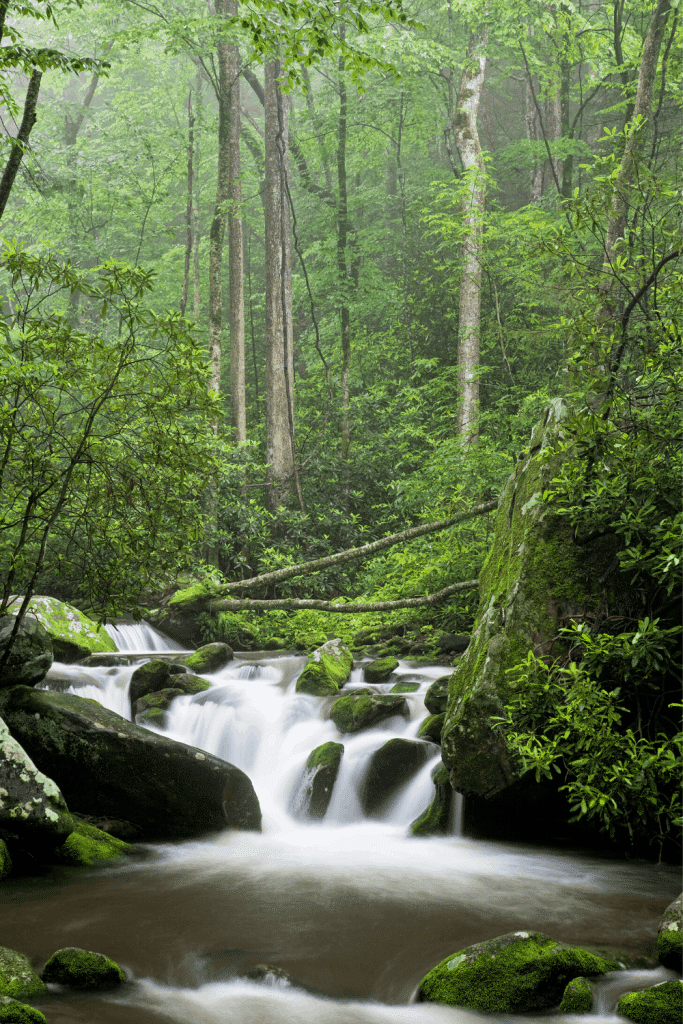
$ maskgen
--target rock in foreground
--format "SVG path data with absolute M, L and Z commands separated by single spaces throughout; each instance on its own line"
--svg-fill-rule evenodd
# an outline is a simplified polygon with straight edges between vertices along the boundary
M 626 994 L 619 1001 L 617 1008 L 617 1013 L 636 1024 L 679 1024 L 683 1018 L 683 983 L 679 980 L 674 980 L 657 985 L 647 989 Z
M 46 1018 L 40 1011 L 31 1006 L 16 1000 L 9 997 L 0 997 L 0 1024 L 47 1024 Z
M 409 781 L 430 758 L 434 756 L 435 749 L 432 744 L 422 741 L 396 737 L 389 740 L 372 754 L 359 793 L 361 805 L 365 814 L 376 814 L 382 811 L 403 785 Z
M 67 947 L 57 951 L 48 960 L 42 973 L 44 982 L 55 983 L 82 990 L 104 990 L 114 988 L 126 981 L 124 973 L 117 963 L 103 954 L 84 950 L 76 947 Z
M 0 692 L 0 713 L 12 733 L 43 772 L 55 779 L 72 810 L 87 816 L 105 816 L 130 822 L 138 829 L 141 841 L 188 838 L 226 827 L 259 831 L 261 819 L 260 807 L 251 782 L 241 770 L 213 756 L 133 724 L 89 699 L 19 686 Z

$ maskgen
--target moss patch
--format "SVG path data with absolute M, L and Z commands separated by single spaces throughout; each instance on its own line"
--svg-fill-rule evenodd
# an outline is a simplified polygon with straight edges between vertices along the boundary
M 369 693 L 365 691 L 356 690 L 339 698 L 332 706 L 329 715 L 341 733 L 353 733 L 369 727 L 394 715 L 399 714 L 408 715 L 407 701 L 399 695 Z
M 363 666 L 364 678 L 366 682 L 373 684 L 379 684 L 387 681 L 398 666 L 400 662 L 394 657 L 386 657 L 367 664 Z
M 38 1010 L 33 1007 L 8 997 L 0 997 L 0 1024 L 47 1024 L 46 1017 Z
M 89 866 L 98 861 L 117 859 L 131 851 L 132 847 L 127 843 L 91 825 L 75 820 L 75 829 L 60 848 L 56 852 L 55 857 L 58 862 L 76 866 Z
M 569 982 L 564 991 L 559 1008 L 559 1013 L 574 1014 L 582 1014 L 589 1013 L 592 1008 L 593 993 L 589 982 L 585 978 L 579 977 Z
M 447 834 L 449 829 L 451 803 L 454 797 L 454 793 L 450 783 L 447 768 L 442 764 L 437 767 L 432 776 L 435 788 L 435 796 L 427 810 L 414 821 L 410 828 L 410 834 L 416 837 Z
M 27 957 L 20 953 L 4 947 L 0 947 L 0 996 L 7 996 L 19 1000 L 39 997 L 46 994 L 46 987 L 33 969 Z
M 233 658 L 233 649 L 226 643 L 210 643 L 201 647 L 192 654 L 184 658 L 182 662 L 191 672 L 202 673 L 200 672 L 214 673 L 226 666 Z
M 392 686 L 390 693 L 396 693 L 400 694 L 405 693 L 412 693 L 420 689 L 420 684 L 415 682 L 403 682 L 399 681 Z
M 445 713 L 435 715 L 430 715 L 425 719 L 420 727 L 418 734 L 419 738 L 429 740 L 440 745 L 442 731 L 445 718 Z
M 642 991 L 629 993 L 620 999 L 617 1008 L 618 1014 L 637 1024 L 679 1024 L 683 1016 L 683 982 L 677 980 L 664 983 Z
M 28 610 L 37 618 L 47 631 L 52 642 L 55 660 L 69 663 L 99 652 L 117 652 L 117 646 L 106 630 L 73 606 L 48 596 L 35 596 L 29 603 Z
M 55 952 L 46 963 L 42 976 L 45 982 L 56 983 L 82 990 L 99 990 L 115 988 L 126 980 L 125 975 L 117 963 L 103 954 L 84 950 L 76 947 L 68 947 Z
M 682 894 L 668 906 L 663 915 L 659 925 L 657 941 L 657 956 L 661 964 L 680 973 L 682 969 L 683 939 L 683 894 Z
M 311 654 L 296 683 L 296 692 L 320 696 L 325 696 L 337 694 L 340 687 L 348 680 L 353 664 L 353 657 L 349 649 L 344 645 L 340 639 L 336 638 L 328 641 Z

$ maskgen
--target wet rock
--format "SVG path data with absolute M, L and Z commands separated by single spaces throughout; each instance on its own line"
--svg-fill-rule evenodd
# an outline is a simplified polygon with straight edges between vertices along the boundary
M 20 953 L 4 947 L 0 947 L 0 996 L 6 996 L 18 1000 L 35 998 L 45 995 L 47 991 L 44 983 L 33 969 L 28 958 Z
M 117 859 L 132 851 L 132 847 L 127 843 L 93 826 L 80 821 L 74 821 L 75 828 L 64 843 L 56 852 L 54 859 L 60 863 L 76 866 L 89 866 L 99 861 Z
M 260 830 L 261 813 L 251 781 L 240 769 L 209 754 L 135 725 L 91 700 L 72 695 L 38 691 L 24 686 L 0 692 L 0 712 L 12 733 L 41 768 L 58 781 L 61 791 L 76 813 L 125 820 L 139 828 L 142 841 L 188 838 L 223 827 Z
M 369 815 L 381 812 L 395 795 L 401 787 L 407 783 L 434 754 L 434 746 L 428 743 L 400 738 L 392 738 L 374 752 L 369 761 L 366 773 L 360 789 L 360 800 L 364 813 Z
M 420 727 L 418 734 L 418 738 L 429 740 L 434 743 L 440 744 L 442 731 L 445 718 L 445 713 L 440 714 L 434 714 L 427 717 Z
M 227 643 L 215 643 L 205 644 L 190 655 L 182 659 L 182 663 L 193 673 L 215 673 L 225 667 L 233 658 L 233 650 Z
M 287 972 L 280 968 L 270 965 L 264 964 L 259 964 L 242 975 L 250 980 L 277 987 L 288 987 L 296 985 L 293 979 Z
M 680 1024 L 683 1014 L 683 981 L 675 980 L 662 983 L 653 987 L 624 995 L 619 1001 L 617 1008 L 617 1013 L 635 1024 Z
M 30 602 L 27 610 L 35 616 L 50 636 L 55 661 L 73 663 L 98 652 L 114 652 L 118 650 L 117 645 L 104 628 L 99 625 L 78 609 L 71 605 L 48 596 L 34 596 Z
M 549 1010 L 558 1004 L 569 981 L 576 977 L 594 977 L 619 968 L 619 964 L 596 956 L 580 948 L 558 943 L 540 932 L 516 932 L 477 944 L 458 951 L 446 958 L 424 977 L 419 986 L 419 1000 L 450 1004 L 490 1013 L 531 1013 Z
M 393 657 L 387 657 L 367 664 L 363 666 L 364 680 L 371 684 L 378 684 L 386 682 L 399 664 L 398 660 Z
M 439 650 L 444 653 L 451 654 L 462 654 L 467 648 L 470 641 L 470 636 L 463 634 L 441 633 L 438 638 L 437 643 Z
M 175 697 L 186 695 L 192 695 L 211 689 L 211 684 L 206 680 L 189 673 L 172 675 L 167 678 L 172 686 L 146 694 L 136 700 L 132 707 L 133 715 L 138 716 L 154 710 L 167 711 Z
M 335 701 L 330 710 L 331 718 L 341 733 L 353 733 L 370 727 L 397 714 L 407 716 L 409 712 L 406 699 L 398 694 L 380 694 L 362 690 L 354 690 Z
M 425 695 L 424 701 L 426 709 L 433 715 L 440 715 L 446 711 L 448 699 L 448 686 L 450 679 L 450 675 L 445 675 L 435 680 L 428 689 Z
M 129 689 L 129 695 L 132 707 L 139 698 L 166 688 L 170 685 L 171 667 L 168 662 L 162 659 L 152 659 L 137 668 L 132 674 Z
M 164 715 L 170 706 L 175 697 L 183 695 L 183 691 L 178 688 L 168 688 L 146 695 L 136 700 L 132 709 L 135 720 L 139 722 L 149 721 L 154 722 L 163 720 Z M 150 716 L 151 710 L 159 713 Z
M 53 657 L 52 645 L 48 633 L 35 616 L 27 614 L 22 619 L 18 633 L 14 640 L 8 660 L 0 669 L 0 689 L 20 684 L 32 686 L 42 681 L 52 665 Z M 15 615 L 0 616 L 0 661 L 8 647 L 15 623 Z
M 410 834 L 417 837 L 448 834 L 450 825 L 451 805 L 454 798 L 454 792 L 450 784 L 448 770 L 441 762 L 431 775 L 435 788 L 435 794 L 431 804 L 410 826 Z
M 334 742 L 327 742 L 314 749 L 309 756 L 306 763 L 306 775 L 304 801 L 309 817 L 315 819 L 322 819 L 327 811 L 336 779 L 338 774 L 344 749 L 342 744 Z
M 390 693 L 412 693 L 420 689 L 420 684 L 416 682 L 403 681 L 399 681 L 392 686 Z
M 125 974 L 116 962 L 103 954 L 74 947 L 68 947 L 59 950 L 52 955 L 47 962 L 42 973 L 43 982 L 56 983 L 80 990 L 108 990 L 117 987 L 125 981 Z
M 9 997 L 0 997 L 0 1024 L 47 1024 L 46 1017 L 38 1010 L 31 1006 L 16 1000 Z
M 338 694 L 340 687 L 348 680 L 353 664 L 353 658 L 350 651 L 338 637 L 330 640 L 312 652 L 296 683 L 296 692 L 322 696 Z
M 659 925 L 657 941 L 657 956 L 661 964 L 666 967 L 681 973 L 682 969 L 683 914 L 683 893 L 666 908 Z
M 558 1009 L 560 1013 L 571 1014 L 576 1015 L 590 1013 L 592 1008 L 593 994 L 591 986 L 587 979 L 582 977 L 577 977 L 568 983 L 565 989 Z

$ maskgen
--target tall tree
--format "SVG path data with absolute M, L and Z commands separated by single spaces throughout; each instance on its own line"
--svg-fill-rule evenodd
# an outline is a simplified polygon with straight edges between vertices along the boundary
M 228 157 L 229 169 L 228 196 L 229 202 L 228 221 L 230 303 L 230 369 L 231 391 L 231 420 L 234 442 L 240 443 L 246 442 L 245 330 L 243 241 L 240 144 L 241 113 L 240 108 L 240 56 L 237 44 L 231 42 L 227 47 L 229 87 L 229 124 Z M 228 0 L 226 5 L 228 14 L 236 16 L 238 7 L 237 0 Z

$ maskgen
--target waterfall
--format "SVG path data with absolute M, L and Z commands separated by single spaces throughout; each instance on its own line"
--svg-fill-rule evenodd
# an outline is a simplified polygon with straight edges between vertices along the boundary
M 180 644 L 170 638 L 163 635 L 144 621 L 136 623 L 105 624 L 104 628 L 122 652 L 141 652 L 148 653 L 152 652 L 175 651 L 186 650 Z

